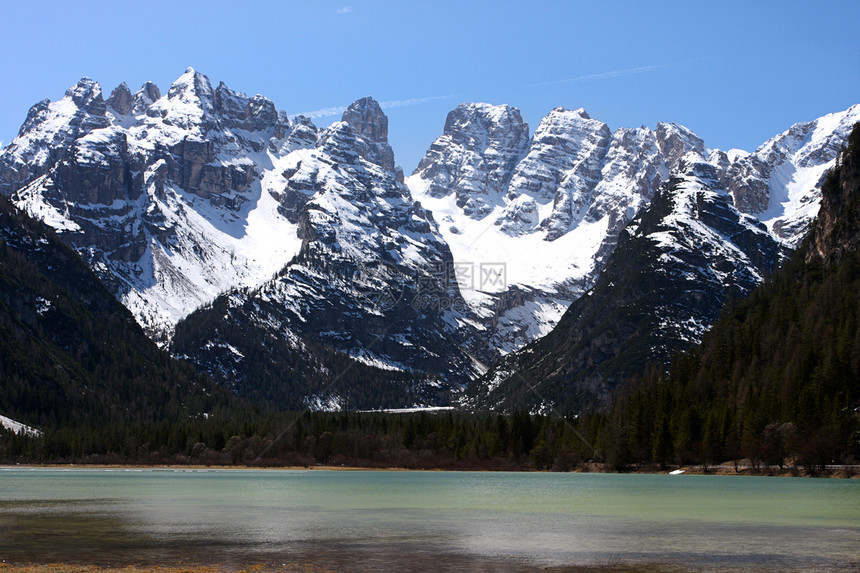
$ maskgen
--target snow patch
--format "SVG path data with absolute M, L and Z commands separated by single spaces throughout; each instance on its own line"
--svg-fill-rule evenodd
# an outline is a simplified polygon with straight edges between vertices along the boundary
M 339 396 L 331 396 L 311 395 L 304 398 L 304 403 L 307 408 L 312 411 L 334 412 L 342 410 L 345 402 L 343 398 Z
M 2 415 L 0 415 L 0 426 L 20 436 L 32 437 L 37 438 L 42 436 L 43 432 L 37 429 L 24 424 Z

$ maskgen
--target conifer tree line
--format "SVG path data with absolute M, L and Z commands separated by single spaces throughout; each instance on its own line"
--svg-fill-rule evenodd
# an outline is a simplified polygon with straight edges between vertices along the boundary
M 472 414 L 452 411 L 425 413 L 344 412 L 310 412 L 269 414 L 247 411 L 216 418 L 150 423 L 66 426 L 47 431 L 42 439 L 27 438 L 8 432 L 0 433 L 0 459 L 5 462 L 118 464 L 239 465 L 261 467 L 333 465 L 388 468 L 435 469 L 549 470 L 566 471 L 580 467 L 594 459 L 594 454 L 576 433 L 574 421 L 559 417 L 537 416 L 526 414 Z

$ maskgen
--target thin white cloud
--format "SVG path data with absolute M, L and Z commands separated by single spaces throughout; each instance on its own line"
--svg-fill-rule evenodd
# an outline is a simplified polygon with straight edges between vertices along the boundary
M 291 117 L 303 116 L 314 119 L 338 115 L 342 114 L 347 108 L 347 106 L 333 106 L 332 107 L 322 108 L 322 109 L 291 115 Z
M 391 100 L 379 102 L 382 109 L 390 109 L 404 107 L 409 107 L 419 105 L 433 101 L 453 98 L 458 96 L 452 94 L 443 96 L 433 96 L 400 100 Z M 291 117 L 304 116 L 314 119 L 339 115 L 342 115 L 348 106 L 332 106 L 329 107 L 307 112 L 291 115 Z
M 337 10 L 337 14 L 347 14 L 352 12 L 353 10 L 352 6 L 345 6 L 338 9 Z
M 420 98 L 416 98 L 401 100 L 392 100 L 380 102 L 380 106 L 384 109 L 389 109 L 403 107 L 409 107 L 426 103 L 433 101 L 453 98 L 458 96 L 452 94 L 451 95 L 437 96 L 432 96 Z
M 680 67 L 702 62 L 705 59 L 698 59 L 679 62 L 675 62 L 657 65 L 642 66 L 638 67 L 615 70 L 605 72 L 574 77 L 538 83 L 529 85 L 531 87 L 539 87 L 553 85 L 580 83 L 610 79 L 646 73 L 666 69 Z

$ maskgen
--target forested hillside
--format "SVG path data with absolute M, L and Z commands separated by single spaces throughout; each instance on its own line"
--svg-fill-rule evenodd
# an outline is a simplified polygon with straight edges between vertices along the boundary
M 860 124 L 854 126 L 850 141 L 822 188 L 822 209 L 808 237 L 786 265 L 747 299 L 730 305 L 700 346 L 675 358 L 667 376 L 655 369 L 632 383 L 616 403 L 609 434 L 610 457 L 617 462 L 646 461 L 692 463 L 744 458 L 781 465 L 790 459 L 812 467 L 860 457 L 860 316 L 860 216 Z
M 60 429 L 71 431 L 92 443 L 110 426 L 122 427 L 134 423 L 178 420 L 210 414 L 226 407 L 233 400 L 227 392 L 194 372 L 191 366 L 171 358 L 147 338 L 128 310 L 117 301 L 73 250 L 55 237 L 52 230 L 21 213 L 5 198 L 0 196 L 0 382 L 0 413 L 30 426 L 48 430 L 48 439 L 56 439 Z M 64 450 L 74 440 L 62 438 Z

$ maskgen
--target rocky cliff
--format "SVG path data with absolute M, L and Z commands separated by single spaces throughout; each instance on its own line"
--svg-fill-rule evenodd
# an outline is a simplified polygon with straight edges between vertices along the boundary
M 468 310 L 448 274 L 452 260 L 449 249 L 439 237 L 433 217 L 412 200 L 407 189 L 390 169 L 394 162 L 384 134 L 387 120 L 375 101 L 366 97 L 352 105 L 343 115 L 343 120 L 320 132 L 315 148 L 292 152 L 277 164 L 281 204 L 293 205 L 302 244 L 298 254 L 274 278 L 255 289 L 235 289 L 179 324 L 171 349 L 248 395 L 255 395 L 255 387 L 266 387 L 262 397 L 290 406 L 374 408 L 450 401 L 450 394 L 476 374 L 475 366 L 463 347 L 463 331 L 468 328 Z M 280 362 L 284 355 L 295 355 L 290 372 L 272 372 L 271 365 Z M 355 366 L 331 356 L 335 352 L 369 367 L 355 380 Z M 260 348 L 267 348 L 275 358 L 259 358 Z M 346 388 L 342 382 L 345 376 L 352 381 Z
M 818 215 L 806 243 L 806 261 L 821 260 L 829 265 L 838 264 L 847 252 L 856 252 L 860 246 L 860 123 L 855 123 L 849 137 L 847 145 L 843 147 L 836 165 L 828 174 L 821 191 L 822 198 Z
M 733 194 L 735 205 L 750 206 L 755 190 L 764 187 L 776 193 L 788 193 L 771 174 L 787 172 L 797 161 L 800 170 L 822 171 L 835 157 L 827 151 L 813 152 L 820 147 L 830 148 L 826 125 L 835 130 L 831 139 L 841 140 L 846 119 L 860 114 L 858 107 L 803 128 L 814 135 L 792 146 L 775 137 L 769 146 L 795 150 L 768 159 L 764 147 L 755 154 L 710 150 L 699 137 L 683 126 L 663 122 L 654 129 L 644 127 L 611 131 L 606 124 L 590 117 L 584 110 L 554 109 L 543 119 L 530 140 L 517 110 L 509 107 L 465 103 L 449 114 L 443 135 L 434 142 L 408 182 L 414 196 L 433 213 L 458 265 L 470 270 L 459 283 L 471 310 L 480 318 L 482 344 L 487 352 L 508 353 L 549 332 L 569 305 L 593 285 L 615 247 L 620 233 L 679 168 L 682 159 L 691 152 L 713 166 L 721 186 Z M 797 202 L 815 203 L 815 182 L 804 179 L 811 187 L 792 186 Z M 781 229 L 805 224 L 791 212 L 770 226 Z M 758 162 L 772 166 L 769 171 L 750 175 L 742 166 Z M 483 270 L 503 270 L 504 281 L 486 281 Z

